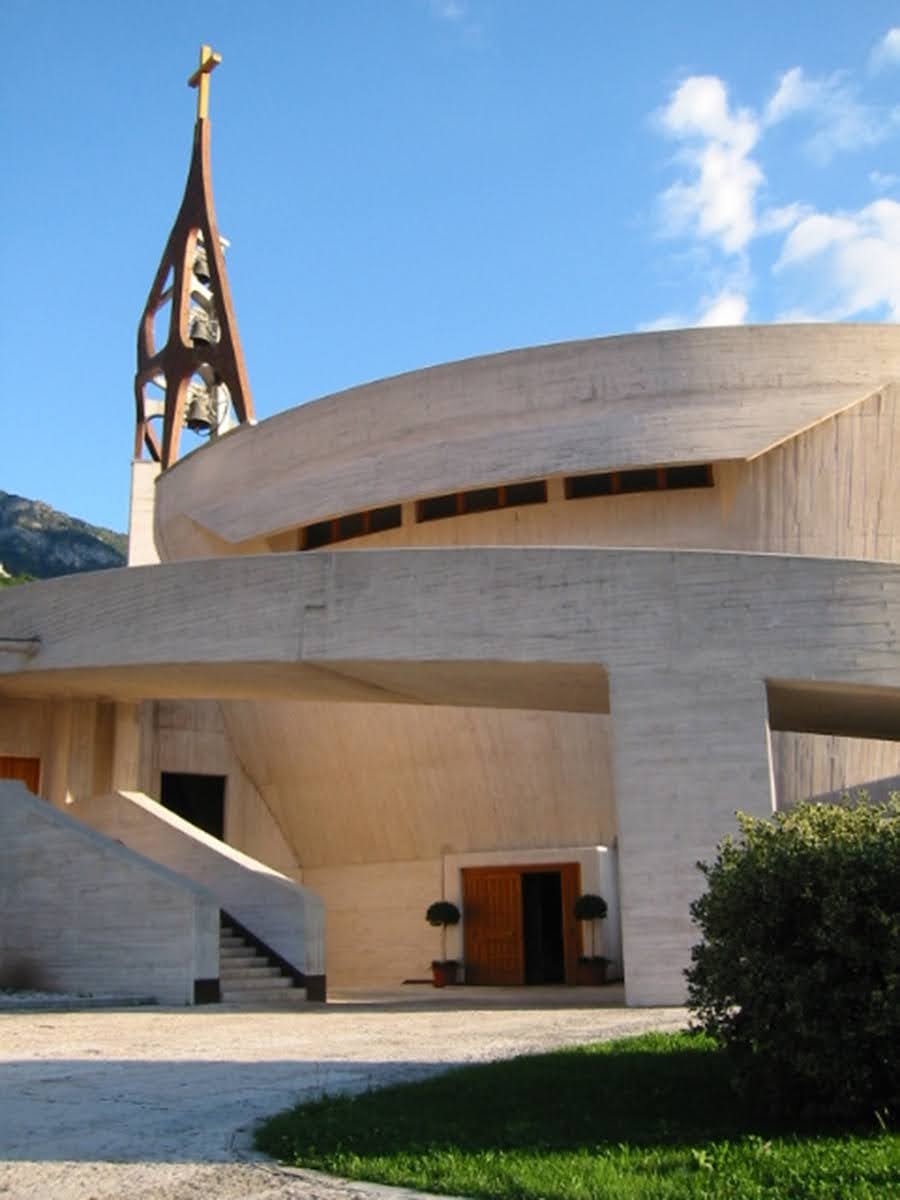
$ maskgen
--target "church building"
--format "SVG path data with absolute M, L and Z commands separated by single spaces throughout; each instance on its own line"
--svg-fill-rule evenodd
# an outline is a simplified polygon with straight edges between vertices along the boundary
M 538 346 L 438 366 L 352 388 L 256 422 L 212 199 L 207 91 L 217 57 L 204 47 L 195 77 L 199 102 L 188 185 L 139 323 L 129 568 L 9 588 L 0 594 L 0 773 L 26 786 L 0 785 L 0 864 L 22 893 L 4 907 L 0 953 L 37 963 L 53 980 L 186 1002 L 232 998 L 243 946 L 268 955 L 274 977 L 316 999 L 330 986 L 387 987 L 427 978 L 442 941 L 424 914 L 434 900 L 453 901 L 463 918 L 446 936 L 464 984 L 575 984 L 593 932 L 574 917 L 579 894 L 602 894 L 609 912 L 593 933 L 630 1005 L 682 1003 L 693 931 L 688 910 L 703 881 L 696 868 L 735 827 L 735 810 L 764 815 L 802 799 L 900 774 L 900 328 L 896 325 L 784 325 L 659 332 Z

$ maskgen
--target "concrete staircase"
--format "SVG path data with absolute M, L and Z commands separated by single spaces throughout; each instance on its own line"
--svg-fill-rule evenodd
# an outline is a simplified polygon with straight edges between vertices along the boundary
M 276 1008 L 301 1006 L 306 1004 L 306 989 L 296 985 L 294 981 L 231 926 L 223 923 L 220 933 L 220 961 L 219 974 L 222 1003 L 255 1007 Z

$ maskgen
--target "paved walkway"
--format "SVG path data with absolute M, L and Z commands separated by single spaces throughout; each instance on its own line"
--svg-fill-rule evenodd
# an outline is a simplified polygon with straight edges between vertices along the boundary
M 687 1021 L 683 1009 L 623 1009 L 619 988 L 597 989 L 447 989 L 405 989 L 403 993 L 338 993 L 330 1004 L 300 1011 L 254 1012 L 221 1005 L 214 1008 L 0 1013 L 0 1199 L 7 1200 L 327 1200 L 396 1195 L 397 1191 L 341 1182 L 311 1173 L 284 1171 L 251 1152 L 252 1128 L 262 1117 L 325 1091 L 357 1091 L 395 1081 L 421 1078 L 456 1063 L 482 1061 L 655 1028 L 679 1028 Z

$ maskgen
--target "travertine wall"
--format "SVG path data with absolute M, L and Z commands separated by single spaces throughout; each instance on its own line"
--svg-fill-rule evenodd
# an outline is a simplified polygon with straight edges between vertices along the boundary
M 294 855 L 307 873 L 397 863 L 414 877 L 439 855 L 567 844 L 608 844 L 626 832 L 640 862 L 626 896 L 628 937 L 663 960 L 683 935 L 688 882 L 667 890 L 661 911 L 657 873 L 671 853 L 652 831 L 623 819 L 625 811 L 674 820 L 678 847 L 704 839 L 689 799 L 658 811 L 633 790 L 665 786 L 663 759 L 690 773 L 692 755 L 711 756 L 702 786 L 711 792 L 710 828 L 722 826 L 735 800 L 718 801 L 729 771 L 748 771 L 749 805 L 763 812 L 770 803 L 768 746 L 759 727 L 761 659 L 786 620 L 794 640 L 767 669 L 779 676 L 793 653 L 799 679 L 814 671 L 820 629 L 794 627 L 776 592 L 784 572 L 759 558 L 754 602 L 778 616 L 737 647 L 754 690 L 731 712 L 726 685 L 720 711 L 692 710 L 691 688 L 706 686 L 684 661 L 669 679 L 671 647 L 696 618 L 662 583 L 636 601 L 652 614 L 658 659 L 627 683 L 613 679 L 612 719 L 586 701 L 583 677 L 576 712 L 538 713 L 540 699 L 508 709 L 469 708 L 497 682 L 472 678 L 473 688 L 454 708 L 398 704 L 444 685 L 426 667 L 475 615 L 480 628 L 518 622 L 531 585 L 556 598 L 558 632 L 588 629 L 620 580 L 604 579 L 585 602 L 575 560 L 561 556 L 511 600 L 503 582 L 508 553 L 527 555 L 526 546 L 693 548 L 900 561 L 900 330 L 894 326 L 779 327 L 646 335 L 540 348 L 440 367 L 353 390 L 238 431 L 174 466 L 157 483 L 156 531 L 163 558 L 230 556 L 293 548 L 298 527 L 326 517 L 401 501 L 403 528 L 335 547 L 337 555 L 313 555 L 302 605 L 301 659 L 331 611 L 336 577 L 363 610 L 383 567 L 378 554 L 353 556 L 344 573 L 329 564 L 346 550 L 403 547 L 380 627 L 388 642 L 432 630 L 416 666 L 405 671 L 369 660 L 391 657 L 374 625 L 356 643 L 355 660 L 289 675 L 267 666 L 264 649 L 295 608 L 277 569 L 261 559 L 241 624 L 222 621 L 203 631 L 218 665 L 216 695 L 257 697 L 223 704 L 231 747 L 248 784 L 227 819 L 231 832 L 265 828 L 255 853 L 269 861 Z M 784 797 L 900 769 L 898 747 L 780 733 L 773 741 L 773 772 Z M 564 474 L 681 462 L 714 462 L 715 488 L 565 501 Z M 413 518 L 416 497 L 539 476 L 549 480 L 549 503 L 419 524 Z M 673 553 L 674 573 L 697 576 L 718 593 L 695 596 L 712 635 L 731 636 L 737 580 L 748 567 Z M 179 763 L 225 761 L 221 744 L 182 711 L 167 730 L 159 721 L 146 740 Z M 436 576 L 428 565 L 428 546 L 493 546 L 476 593 L 468 592 L 449 559 Z M 229 651 L 248 634 L 260 651 L 255 673 L 227 666 Z M 217 613 L 230 575 L 225 558 L 210 566 L 208 611 Z M 643 999 L 662 986 L 652 973 L 631 980 L 629 996 Z M 186 662 L 181 695 L 196 695 L 205 671 Z M 382 953 L 389 958 L 398 915 L 380 922 Z M 605 663 L 623 660 L 619 643 L 586 649 Z M 552 692 L 545 708 L 567 708 L 558 674 Z M 124 668 L 111 686 L 135 689 L 138 676 Z M 875 596 L 860 619 L 884 620 Z M 611 572 L 632 569 L 624 556 L 604 560 Z M 657 672 L 672 719 L 656 704 Z M 325 700 L 366 696 L 376 703 L 345 705 Z M 630 645 L 628 618 L 613 636 Z M 325 886 L 340 895 L 345 885 L 332 874 Z M 444 595 L 436 626 L 427 612 Z M 656 774 L 641 764 L 645 742 Z M 353 933 L 350 908 L 340 920 Z
M 276 871 L 226 845 L 139 793 L 118 792 L 77 802 L 71 808 L 72 815 L 103 834 L 207 889 L 218 904 L 299 970 L 312 975 L 324 974 L 324 916 L 320 899 Z
M 225 777 L 225 841 L 251 857 L 265 863 L 298 883 L 302 883 L 302 872 L 297 857 L 245 769 L 226 733 L 220 704 L 216 702 L 182 702 L 170 700 L 147 705 L 143 735 L 146 752 L 146 764 L 142 779 L 133 784 L 156 798 L 161 794 L 160 773 L 169 772 L 220 775 Z
M 441 860 L 436 858 L 427 860 L 380 862 L 308 869 L 304 872 L 308 884 L 322 899 L 326 913 L 326 963 L 330 986 L 395 986 L 407 979 L 429 978 L 431 960 L 436 956 L 435 931 L 423 918 L 428 904 L 441 895 Z
M 160 1003 L 193 1004 L 194 981 L 218 978 L 219 909 L 213 897 L 202 888 L 83 825 L 28 792 L 21 784 L 0 782 L 0 963 L 25 959 L 35 965 L 44 986 L 57 990 L 155 997 Z
M 900 737 L 900 567 L 891 563 L 776 555 L 573 548 L 488 548 L 265 556 L 189 562 L 42 583 L 0 594 L 0 622 L 13 638 L 37 629 L 43 638 L 39 654 L 0 670 L 0 690 L 8 695 L 132 694 L 141 686 L 163 696 L 244 695 L 267 703 L 273 696 L 334 694 L 370 702 L 376 692 L 398 705 L 411 694 L 441 704 L 477 696 L 484 705 L 514 704 L 517 677 L 532 698 L 544 682 L 547 707 L 565 707 L 569 676 L 579 681 L 581 707 L 593 695 L 600 716 L 609 703 L 615 724 L 614 788 L 622 884 L 622 921 L 626 990 L 629 1003 L 675 1002 L 683 996 L 682 970 L 694 937 L 687 906 L 702 884 L 693 864 L 713 854 L 717 840 L 733 829 L 734 809 L 764 815 L 774 804 L 768 746 L 768 696 L 777 685 L 779 712 L 800 727 L 854 737 L 876 730 L 882 738 Z M 260 792 L 277 815 L 295 805 L 295 791 L 278 791 L 261 781 Z M 85 631 L 83 611 L 93 611 L 99 635 Z M 133 621 L 142 604 L 148 621 Z
M 258 550 L 260 534 L 283 528 L 293 485 L 292 523 L 402 499 L 403 527 L 338 545 L 335 549 L 483 545 L 573 545 L 705 548 L 900 560 L 900 385 L 900 339 L 895 328 L 723 331 L 621 339 L 546 348 L 450 366 L 352 391 L 283 416 L 212 452 L 182 463 L 162 480 L 158 528 L 167 552 L 200 554 Z M 418 710 L 273 704 L 226 706 L 233 742 L 303 864 L 424 859 L 446 844 L 456 849 L 613 841 L 609 723 L 602 718 L 461 709 Z M 416 524 L 410 496 L 527 476 L 526 460 L 511 453 L 510 421 L 554 426 L 539 474 L 550 473 L 554 453 L 572 470 L 630 466 L 679 458 L 715 457 L 716 487 L 566 501 L 560 476 L 549 479 L 549 503 Z M 777 793 L 786 800 L 900 769 L 900 746 L 779 734 L 772 743 Z M 256 463 L 260 441 L 269 438 L 267 455 L 284 455 L 296 435 L 298 453 L 249 497 L 240 486 L 242 455 Z M 367 474 L 372 445 L 357 445 L 360 430 L 404 460 L 404 469 Z M 346 422 L 375 401 L 384 406 L 374 426 Z M 228 467 L 229 493 L 210 493 L 216 462 Z M 441 436 L 441 471 L 435 475 L 423 450 Z M 492 439 L 507 452 L 506 466 L 491 477 Z M 270 534 L 271 549 L 290 549 L 297 539 L 289 531 Z M 602 419 L 605 441 L 584 459 L 596 421 Z M 754 459 L 721 461 L 721 454 L 740 450 Z M 370 494 L 359 492 L 359 477 L 371 479 Z M 253 534 L 244 547 L 227 541 Z M 291 806 L 275 800 L 292 790 Z
M 157 483 L 156 541 L 163 559 L 227 552 L 221 544 L 253 544 L 256 539 L 327 517 L 432 494 L 516 480 L 623 468 L 645 464 L 748 460 L 885 387 L 895 386 L 900 375 L 900 330 L 893 325 L 853 326 L 844 324 L 703 329 L 619 337 L 538 347 L 449 364 L 374 383 L 295 408 L 252 427 L 246 426 L 173 466 Z

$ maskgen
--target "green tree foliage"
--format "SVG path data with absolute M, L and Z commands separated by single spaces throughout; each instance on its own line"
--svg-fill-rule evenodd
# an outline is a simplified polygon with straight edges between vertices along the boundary
M 704 940 L 692 950 L 692 966 L 688 969 L 689 1003 L 700 1023 L 730 1054 L 736 1088 L 772 1111 L 845 1120 L 889 1119 L 900 1111 L 900 806 L 895 796 L 888 804 L 804 805 L 766 821 L 739 814 L 741 837 L 724 841 L 713 864 L 699 864 L 708 888 L 690 910 Z

